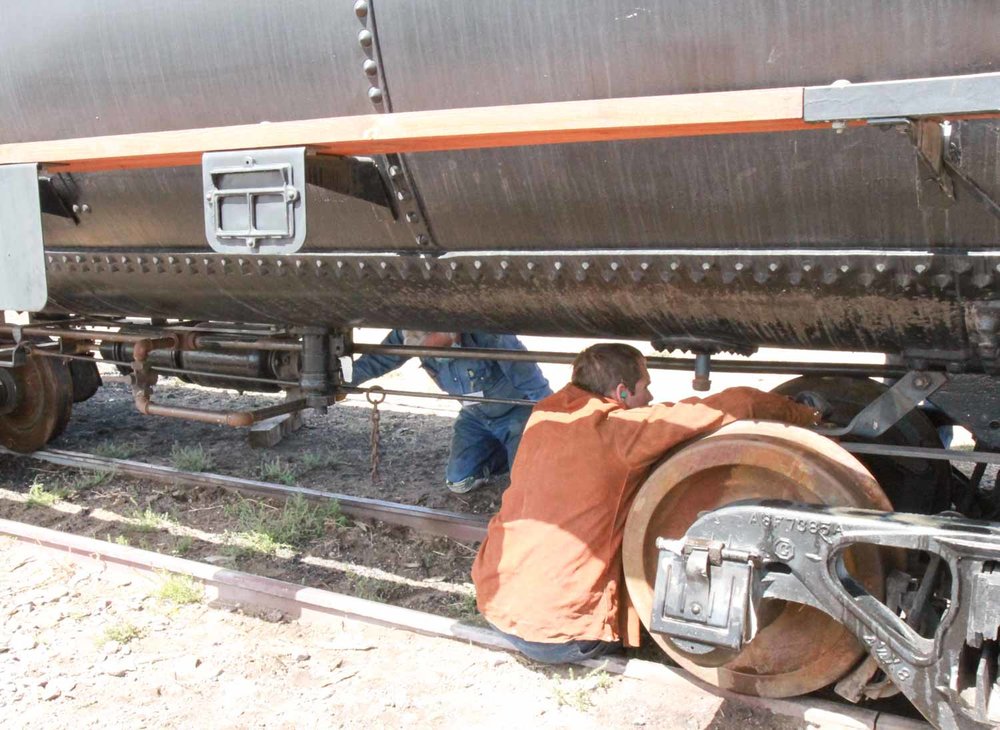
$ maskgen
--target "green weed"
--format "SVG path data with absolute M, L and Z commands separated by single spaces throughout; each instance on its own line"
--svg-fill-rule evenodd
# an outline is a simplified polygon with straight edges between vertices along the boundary
M 272 460 L 263 460 L 260 469 L 260 476 L 263 481 L 275 482 L 291 486 L 295 484 L 296 476 L 294 471 L 290 464 L 283 462 L 279 456 Z
M 199 603 L 204 599 L 204 589 L 201 583 L 186 575 L 174 574 L 167 574 L 164 581 L 156 592 L 155 596 L 162 601 L 180 605 Z
M 112 480 L 116 474 L 116 469 L 108 469 L 104 470 L 99 470 L 80 472 L 79 475 L 68 483 L 68 488 L 75 492 L 84 491 L 108 484 Z
M 310 471 L 317 468 L 325 466 L 329 463 L 329 457 L 325 454 L 318 452 L 311 451 L 305 453 L 300 457 L 300 461 L 303 471 Z
M 136 442 L 132 441 L 111 441 L 109 440 L 101 443 L 94 448 L 94 453 L 105 458 L 127 459 L 134 455 L 138 450 L 138 446 Z
M 202 445 L 186 446 L 178 443 L 174 443 L 171 450 L 171 456 L 172 462 L 175 468 L 182 471 L 199 472 L 205 471 L 211 468 L 212 464 L 212 455 L 205 451 Z
M 109 533 L 108 533 L 106 538 L 108 542 L 124 546 L 128 546 L 130 544 L 128 538 L 124 535 L 118 535 L 114 537 Z
M 248 551 L 273 555 L 283 547 L 292 548 L 301 546 L 323 534 L 329 521 L 340 527 L 347 523 L 335 500 L 313 505 L 297 494 L 286 501 L 280 509 L 263 503 L 242 499 L 226 509 L 237 521 L 238 531 L 230 537 L 241 547 Z
M 391 601 L 399 591 L 399 586 L 392 582 L 361 575 L 351 575 L 350 580 L 353 592 L 358 598 L 383 603 Z
M 126 644 L 142 636 L 144 632 L 139 628 L 126 620 L 105 629 L 102 643 L 111 642 L 116 642 L 122 644 Z
M 66 496 L 66 490 L 58 488 L 47 488 L 42 482 L 36 481 L 30 485 L 28 491 L 27 504 L 31 506 L 51 506 Z
M 178 538 L 173 547 L 173 554 L 180 556 L 187 554 L 192 549 L 194 542 L 193 537 L 186 535 L 178 537 Z
M 571 707 L 585 713 L 594 706 L 593 699 L 595 693 L 599 691 L 606 691 L 611 685 L 613 680 L 605 669 L 605 665 L 593 669 L 580 677 L 576 677 L 572 665 L 568 670 L 568 676 L 564 678 L 553 676 L 552 693 L 558 705 Z
M 171 516 L 165 513 L 157 513 L 147 507 L 145 510 L 141 511 L 136 510 L 131 517 L 133 521 L 133 527 L 139 531 L 148 532 L 154 531 L 175 522 Z
M 459 595 L 457 599 L 452 605 L 455 609 L 459 619 L 467 621 L 477 619 L 479 615 L 477 604 L 476 594 L 475 592 Z

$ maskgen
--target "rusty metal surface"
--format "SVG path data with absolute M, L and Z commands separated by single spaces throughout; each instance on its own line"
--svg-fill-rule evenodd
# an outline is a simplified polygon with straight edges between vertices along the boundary
M 113 471 L 120 475 L 207 488 L 220 488 L 264 496 L 287 497 L 299 496 L 311 500 L 337 501 L 343 513 L 356 518 L 372 519 L 462 541 L 475 542 L 485 538 L 487 520 L 482 516 L 430 509 L 422 506 L 401 504 L 302 487 L 298 487 L 220 475 L 182 471 L 168 467 L 121 459 L 114 459 L 63 450 L 49 449 L 29 454 L 30 458 L 69 467 L 102 471 Z
M 717 249 L 706 251 L 686 250 L 460 254 L 428 258 L 387 254 L 306 255 L 274 258 L 240 257 L 218 255 L 85 254 L 53 250 L 46 255 L 52 303 L 64 310 L 253 322 L 393 327 L 403 325 L 429 330 L 491 330 L 543 335 L 581 335 L 654 339 L 671 336 L 704 336 L 762 345 L 899 352 L 908 347 L 934 349 L 942 358 L 963 361 L 971 358 L 965 326 L 965 302 L 995 299 L 1000 288 L 1000 256 L 972 256 L 917 251 L 896 254 L 850 250 L 770 252 L 765 256 Z
M 658 554 L 655 542 L 660 537 L 679 539 L 701 513 L 741 499 L 785 499 L 795 502 L 891 510 L 891 505 L 876 482 L 860 463 L 831 441 L 806 430 L 769 423 L 738 422 L 676 450 L 653 471 L 635 498 L 626 525 L 622 554 L 628 593 L 644 623 L 650 620 Z M 854 638 L 841 624 L 817 610 L 773 601 L 763 607 L 760 617 L 762 627 L 756 638 L 736 655 L 721 652 L 705 655 L 689 655 L 661 635 L 652 634 L 657 643 L 683 667 L 708 683 L 742 693 L 774 697 L 790 696 L 813 691 L 832 683 L 851 670 L 864 653 Z M 852 574 L 862 581 L 873 595 L 882 595 L 884 574 L 881 559 L 871 550 L 847 554 Z
M 30 356 L 24 364 L 7 371 L 15 383 L 18 396 L 15 407 L 0 417 L 0 446 L 18 452 L 30 452 L 41 448 L 64 430 L 70 418 L 73 401 L 73 383 L 68 367 L 63 361 L 46 357 Z

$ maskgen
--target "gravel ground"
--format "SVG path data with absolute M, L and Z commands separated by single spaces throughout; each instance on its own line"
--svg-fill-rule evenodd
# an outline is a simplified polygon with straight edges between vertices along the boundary
M 0 726 L 15 728 L 299 728 L 303 727 L 562 728 L 775 728 L 789 730 L 805 725 L 687 686 L 670 690 L 597 671 L 542 668 L 505 653 L 340 619 L 326 619 L 321 623 L 289 622 L 278 612 L 255 614 L 238 606 L 208 605 L 199 590 L 168 576 L 142 574 L 79 557 L 80 561 L 8 539 L 0 539 L 0 667 Z

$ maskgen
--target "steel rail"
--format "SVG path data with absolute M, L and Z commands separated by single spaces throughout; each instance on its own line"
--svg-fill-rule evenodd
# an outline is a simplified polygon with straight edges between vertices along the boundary
M 272 610 L 277 609 L 288 616 L 315 621 L 348 619 L 437 638 L 461 641 L 492 650 L 512 651 L 512 645 L 496 631 L 466 624 L 454 619 L 235 570 L 36 526 L 0 519 L 0 534 L 80 562 L 95 561 L 145 573 L 165 573 L 183 575 L 199 581 L 213 592 L 215 600 Z M 917 720 L 872 709 L 813 697 L 773 699 L 742 695 L 696 682 L 680 668 L 649 660 L 613 656 L 574 662 L 595 671 L 602 671 L 636 680 L 655 683 L 656 690 L 682 697 L 694 691 L 709 693 L 733 702 L 760 708 L 814 727 L 899 730 L 919 730 L 928 726 Z
M 466 542 L 480 541 L 485 537 L 487 517 L 434 509 L 336 493 L 305 487 L 285 485 L 222 475 L 186 471 L 124 459 L 109 458 L 62 450 L 48 449 L 27 454 L 19 454 L 0 447 L 0 453 L 26 457 L 62 466 L 108 472 L 138 478 L 171 483 L 183 483 L 205 488 L 221 488 L 242 493 L 287 498 L 297 496 L 314 501 L 336 501 L 344 514 L 356 518 L 372 519 Z

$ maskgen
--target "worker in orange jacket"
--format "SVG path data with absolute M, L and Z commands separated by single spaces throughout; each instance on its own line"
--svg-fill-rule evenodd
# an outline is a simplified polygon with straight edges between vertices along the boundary
M 561 663 L 596 657 L 619 646 L 623 632 L 621 547 L 625 521 L 633 499 L 651 466 L 670 448 L 697 435 L 741 419 L 777 420 L 800 425 L 818 424 L 820 413 L 785 397 L 749 388 L 733 388 L 706 398 L 651 405 L 650 378 L 643 355 L 630 345 L 598 344 L 582 352 L 574 361 L 572 383 L 535 405 L 524 432 L 500 510 L 491 521 L 472 570 L 480 613 L 524 654 L 540 662 Z

